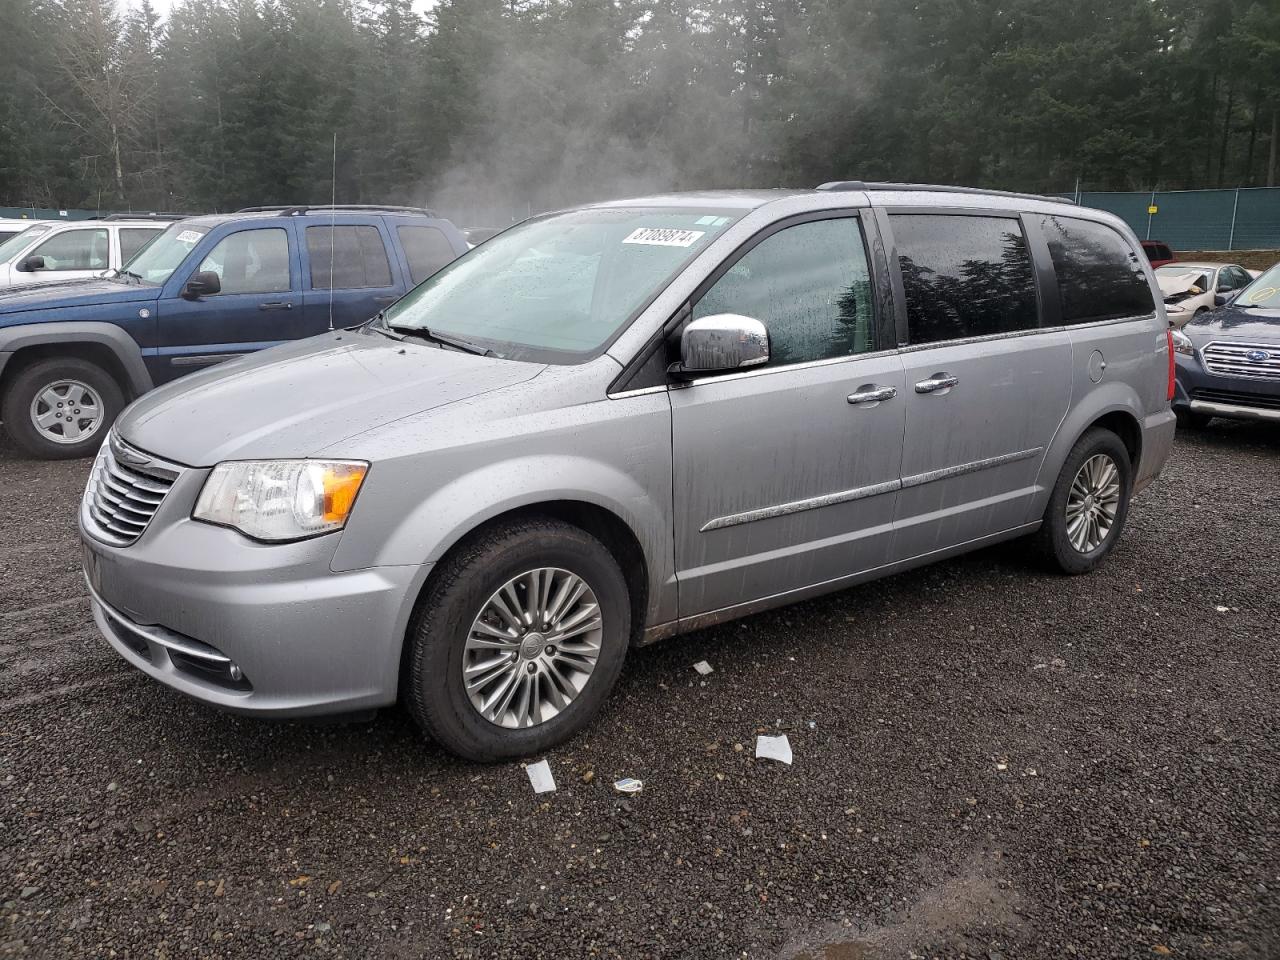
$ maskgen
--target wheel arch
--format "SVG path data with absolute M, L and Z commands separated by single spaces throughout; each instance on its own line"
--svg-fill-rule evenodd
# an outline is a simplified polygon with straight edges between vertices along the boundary
M 152 388 L 152 382 L 137 344 L 121 327 L 105 322 L 58 321 L 13 326 L 0 329 L 0 396 L 16 374 L 32 364 L 42 360 L 69 357 L 85 360 L 103 368 L 115 379 L 128 399 L 134 399 Z

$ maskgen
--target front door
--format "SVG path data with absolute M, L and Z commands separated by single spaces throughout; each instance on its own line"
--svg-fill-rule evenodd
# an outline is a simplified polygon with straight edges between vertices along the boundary
M 877 567 L 888 560 L 904 423 L 903 373 L 896 351 L 878 351 L 874 293 L 860 218 L 856 215 L 798 223 L 770 233 L 741 256 L 693 305 L 694 318 L 730 312 L 761 320 L 769 331 L 771 359 L 764 367 L 703 379 L 671 390 L 676 558 L 680 616 L 688 617 L 780 595 Z
M 398 261 L 388 255 L 385 235 L 378 224 L 367 222 L 350 222 L 350 218 L 337 216 L 334 223 L 313 223 L 304 228 L 303 311 L 304 336 L 364 323 L 404 293 L 406 287 L 400 276 Z
M 1041 330 L 1036 274 L 1021 220 L 1014 214 L 891 214 L 889 222 L 903 289 L 908 343 L 903 349 L 906 424 L 902 462 L 902 489 L 896 506 L 894 558 L 903 561 L 1024 525 L 1046 451 L 1067 411 L 1071 393 L 1071 344 L 1065 331 Z
M 210 251 L 170 288 L 178 291 L 196 272 L 212 272 L 219 276 L 220 290 L 191 301 L 178 294 L 158 301 L 159 346 L 153 368 L 153 378 L 159 383 L 234 357 L 303 336 L 302 305 L 298 292 L 300 271 L 294 233 L 289 223 L 278 226 L 255 226 L 232 230 L 216 242 Z
M 14 282 L 18 284 L 54 282 L 95 277 L 110 267 L 109 246 L 109 230 L 104 227 L 87 227 L 58 231 L 37 245 L 15 263 Z M 30 271 L 16 269 L 32 257 L 43 258 L 43 265 Z

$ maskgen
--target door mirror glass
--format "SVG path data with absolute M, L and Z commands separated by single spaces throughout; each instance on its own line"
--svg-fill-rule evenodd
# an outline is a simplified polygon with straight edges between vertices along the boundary
M 187 282 L 182 291 L 182 296 L 189 300 L 196 300 L 204 296 L 218 294 L 221 290 L 221 282 L 217 273 L 207 270 L 195 273 Z
M 18 265 L 18 270 L 25 272 L 33 272 L 45 269 L 45 259 L 41 256 L 29 256 L 22 260 Z
M 769 359 L 769 337 L 765 325 L 759 320 L 735 314 L 725 313 L 695 319 L 686 326 L 681 338 L 681 361 L 675 374 L 688 374 L 730 371 L 765 364 Z
M 1214 295 L 1214 302 L 1215 306 L 1224 306 L 1229 304 L 1237 298 L 1239 291 L 1233 290 L 1225 293 L 1220 292 Z

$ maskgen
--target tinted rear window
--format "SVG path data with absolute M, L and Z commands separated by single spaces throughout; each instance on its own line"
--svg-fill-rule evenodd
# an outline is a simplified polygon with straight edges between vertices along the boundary
M 442 232 L 434 227 L 416 226 L 399 226 L 398 233 L 409 267 L 412 283 L 416 285 L 453 260 L 455 256 L 452 246 Z
M 917 344 L 1011 332 L 1038 326 L 1038 309 L 1034 273 L 1028 248 L 1018 219 L 976 216 L 911 214 L 891 216 L 892 229 L 903 278 L 910 343 Z
M 391 286 L 391 274 L 385 248 L 379 230 L 371 225 L 338 225 L 334 227 L 326 226 L 311 226 L 306 228 L 306 237 L 311 269 L 311 289 L 329 289 L 331 273 L 331 240 L 330 233 L 332 228 L 332 286 L 336 289 L 351 289 Z
M 1151 314 L 1155 309 L 1149 285 L 1139 257 L 1119 233 L 1106 225 L 1069 217 L 1046 216 L 1041 220 L 1057 277 L 1064 323 L 1075 324 Z

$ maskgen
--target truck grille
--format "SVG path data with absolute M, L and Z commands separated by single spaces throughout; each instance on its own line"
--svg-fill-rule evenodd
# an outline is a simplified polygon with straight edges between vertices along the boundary
M 1209 371 L 1223 375 L 1267 379 L 1280 379 L 1280 344 L 1258 344 L 1231 342 L 1212 342 L 1202 349 L 1202 353 L 1206 367 Z
M 135 542 L 144 531 L 177 477 L 179 470 L 127 445 L 112 433 L 102 447 L 96 460 L 85 492 L 83 510 L 86 527 L 96 539 L 117 546 L 126 546 Z

